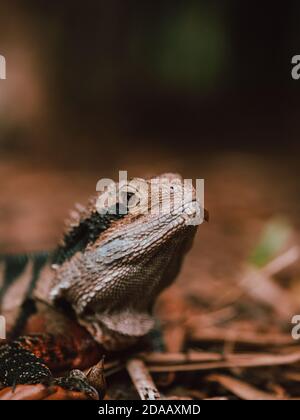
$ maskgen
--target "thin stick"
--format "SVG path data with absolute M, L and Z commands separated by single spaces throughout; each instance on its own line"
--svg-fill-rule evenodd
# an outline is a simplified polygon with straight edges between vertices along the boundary
M 273 276 L 288 267 L 295 263 L 299 260 L 300 255 L 300 251 L 298 246 L 293 246 L 293 247 L 289 249 L 285 252 L 282 254 L 278 256 L 270 262 L 264 267 L 262 269 L 265 275 L 269 276 L 269 277 Z
M 300 352 L 296 353 L 279 355 L 265 354 L 258 354 L 239 355 L 237 354 L 229 356 L 223 361 L 219 361 L 203 363 L 194 363 L 169 365 L 149 365 L 149 372 L 169 372 L 203 371 L 215 369 L 247 368 L 288 365 L 294 364 L 300 362 Z
M 156 400 L 160 399 L 160 395 L 146 366 L 142 360 L 135 358 L 128 360 L 126 365 L 128 372 L 136 388 L 139 395 L 142 400 Z
M 290 313 L 297 313 L 292 309 L 295 309 L 295 302 L 290 302 L 290 297 L 286 291 L 278 285 L 272 281 L 272 277 L 283 270 L 297 262 L 300 257 L 300 251 L 299 246 L 293 246 L 282 254 L 276 257 L 262 268 L 258 269 L 249 264 L 246 266 L 239 284 L 240 287 L 233 291 L 231 290 L 223 294 L 223 296 L 215 302 L 215 305 L 222 306 L 231 304 L 245 294 L 250 295 L 274 308 L 275 311 L 284 317 L 290 317 Z M 281 301 L 278 306 L 278 302 L 273 302 L 266 298 L 270 292 L 273 296 L 272 290 L 277 295 L 281 296 Z M 266 288 L 269 290 L 260 290 Z
M 278 333 L 258 333 L 250 331 L 244 331 L 238 328 L 230 330 L 231 329 L 226 330 L 218 327 L 206 328 L 202 330 L 196 326 L 190 332 L 190 340 L 195 341 L 232 342 L 245 344 L 249 344 L 259 346 L 273 346 L 271 347 L 293 344 L 295 343 L 291 335 Z

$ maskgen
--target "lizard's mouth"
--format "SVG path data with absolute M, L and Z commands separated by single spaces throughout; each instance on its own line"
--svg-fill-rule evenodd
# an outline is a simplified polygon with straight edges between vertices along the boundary
M 209 214 L 207 210 L 199 204 L 198 200 L 196 198 L 188 202 L 184 203 L 182 207 L 182 211 L 183 215 L 186 220 L 186 224 L 189 225 L 198 225 L 204 222 L 205 221 L 209 222 Z

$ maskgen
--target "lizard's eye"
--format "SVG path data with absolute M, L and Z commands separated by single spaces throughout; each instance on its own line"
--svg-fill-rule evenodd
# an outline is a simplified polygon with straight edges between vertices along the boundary
M 140 199 L 136 193 L 131 192 L 127 192 L 126 195 L 126 204 L 128 211 L 133 208 L 137 206 L 140 202 Z
M 136 195 L 132 192 L 127 192 L 126 195 L 126 199 L 128 203 L 131 199 L 131 198 L 135 196 Z
M 119 200 L 118 205 L 123 211 L 126 210 L 126 213 L 130 213 L 139 214 L 141 209 L 148 208 L 147 204 L 149 199 L 149 189 L 148 185 L 145 181 L 141 180 L 132 180 L 131 182 L 123 185 L 119 186 L 119 190 L 117 191 Z
M 119 204 L 119 207 L 125 208 L 127 213 L 131 211 L 130 210 L 134 208 L 140 203 L 140 199 L 136 193 L 132 192 L 123 192 L 121 195 L 121 200 Z

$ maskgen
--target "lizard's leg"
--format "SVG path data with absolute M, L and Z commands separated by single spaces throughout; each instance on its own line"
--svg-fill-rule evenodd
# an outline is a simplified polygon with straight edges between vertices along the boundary
M 73 319 L 54 309 L 44 305 L 39 305 L 37 313 L 31 316 L 26 323 L 22 335 L 26 336 L 17 339 L 23 347 L 32 353 L 37 357 L 42 359 L 51 370 L 57 372 L 65 371 L 69 369 L 82 369 L 89 368 L 100 360 L 103 354 L 100 347 L 88 332 Z
M 80 370 L 72 370 L 67 377 L 54 378 L 44 359 L 36 355 L 44 356 L 46 360 L 55 365 L 60 361 L 63 353 L 59 354 L 58 341 L 55 342 L 55 352 L 47 350 L 44 345 L 49 343 L 49 339 L 54 344 L 54 338 L 40 335 L 40 336 L 26 336 L 0 347 L 0 399 L 98 399 L 98 393 L 90 384 L 87 377 Z M 71 358 L 65 362 L 70 365 Z M 56 361 L 56 354 L 59 355 Z M 64 351 L 67 349 L 60 347 Z
M 0 383 L 4 386 L 14 386 L 18 384 L 36 384 L 36 383 L 49 381 L 52 377 L 50 369 L 46 366 L 42 359 L 38 358 L 30 351 L 22 347 L 21 343 L 17 341 L 4 345 L 0 347 Z
M 14 387 L 25 384 L 27 385 L 42 384 L 52 390 L 54 385 L 59 387 L 58 395 L 68 397 L 60 389 L 64 389 L 71 392 L 85 389 L 85 395 L 94 395 L 95 391 L 80 375 L 68 377 L 57 379 L 53 378 L 51 371 L 56 373 L 72 369 L 83 369 L 91 366 L 100 360 L 101 354 L 99 347 L 88 333 L 75 322 L 55 314 L 43 311 L 32 316 L 28 321 L 24 331 L 26 335 L 20 337 L 0 347 L 0 383 L 6 387 Z M 28 394 L 28 388 L 21 388 L 20 395 Z M 37 387 L 32 388 L 33 396 L 37 391 Z M 51 398 L 55 398 L 56 392 L 51 392 Z M 5 394 L 7 396 L 11 390 L 6 389 Z

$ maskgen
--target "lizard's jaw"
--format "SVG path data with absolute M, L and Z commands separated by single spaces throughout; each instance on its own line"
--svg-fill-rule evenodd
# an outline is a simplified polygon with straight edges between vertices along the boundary
M 100 311 L 112 312 L 116 307 L 129 306 L 134 302 L 134 306 L 143 305 L 149 306 L 148 302 L 156 297 L 153 288 L 153 284 L 157 284 L 156 290 L 165 288 L 163 275 L 168 264 L 173 260 L 178 260 L 177 249 L 180 244 L 187 242 L 188 238 L 192 237 L 197 225 L 197 217 L 201 216 L 199 204 L 195 201 L 191 201 L 172 213 L 133 219 L 132 223 L 126 223 L 126 218 L 116 224 L 83 253 L 77 253 L 68 261 L 58 266 L 51 294 L 51 298 L 54 302 L 62 298 L 67 300 L 73 307 L 79 316 L 94 306 L 93 313 Z M 135 293 L 135 289 L 142 292 L 141 296 Z

